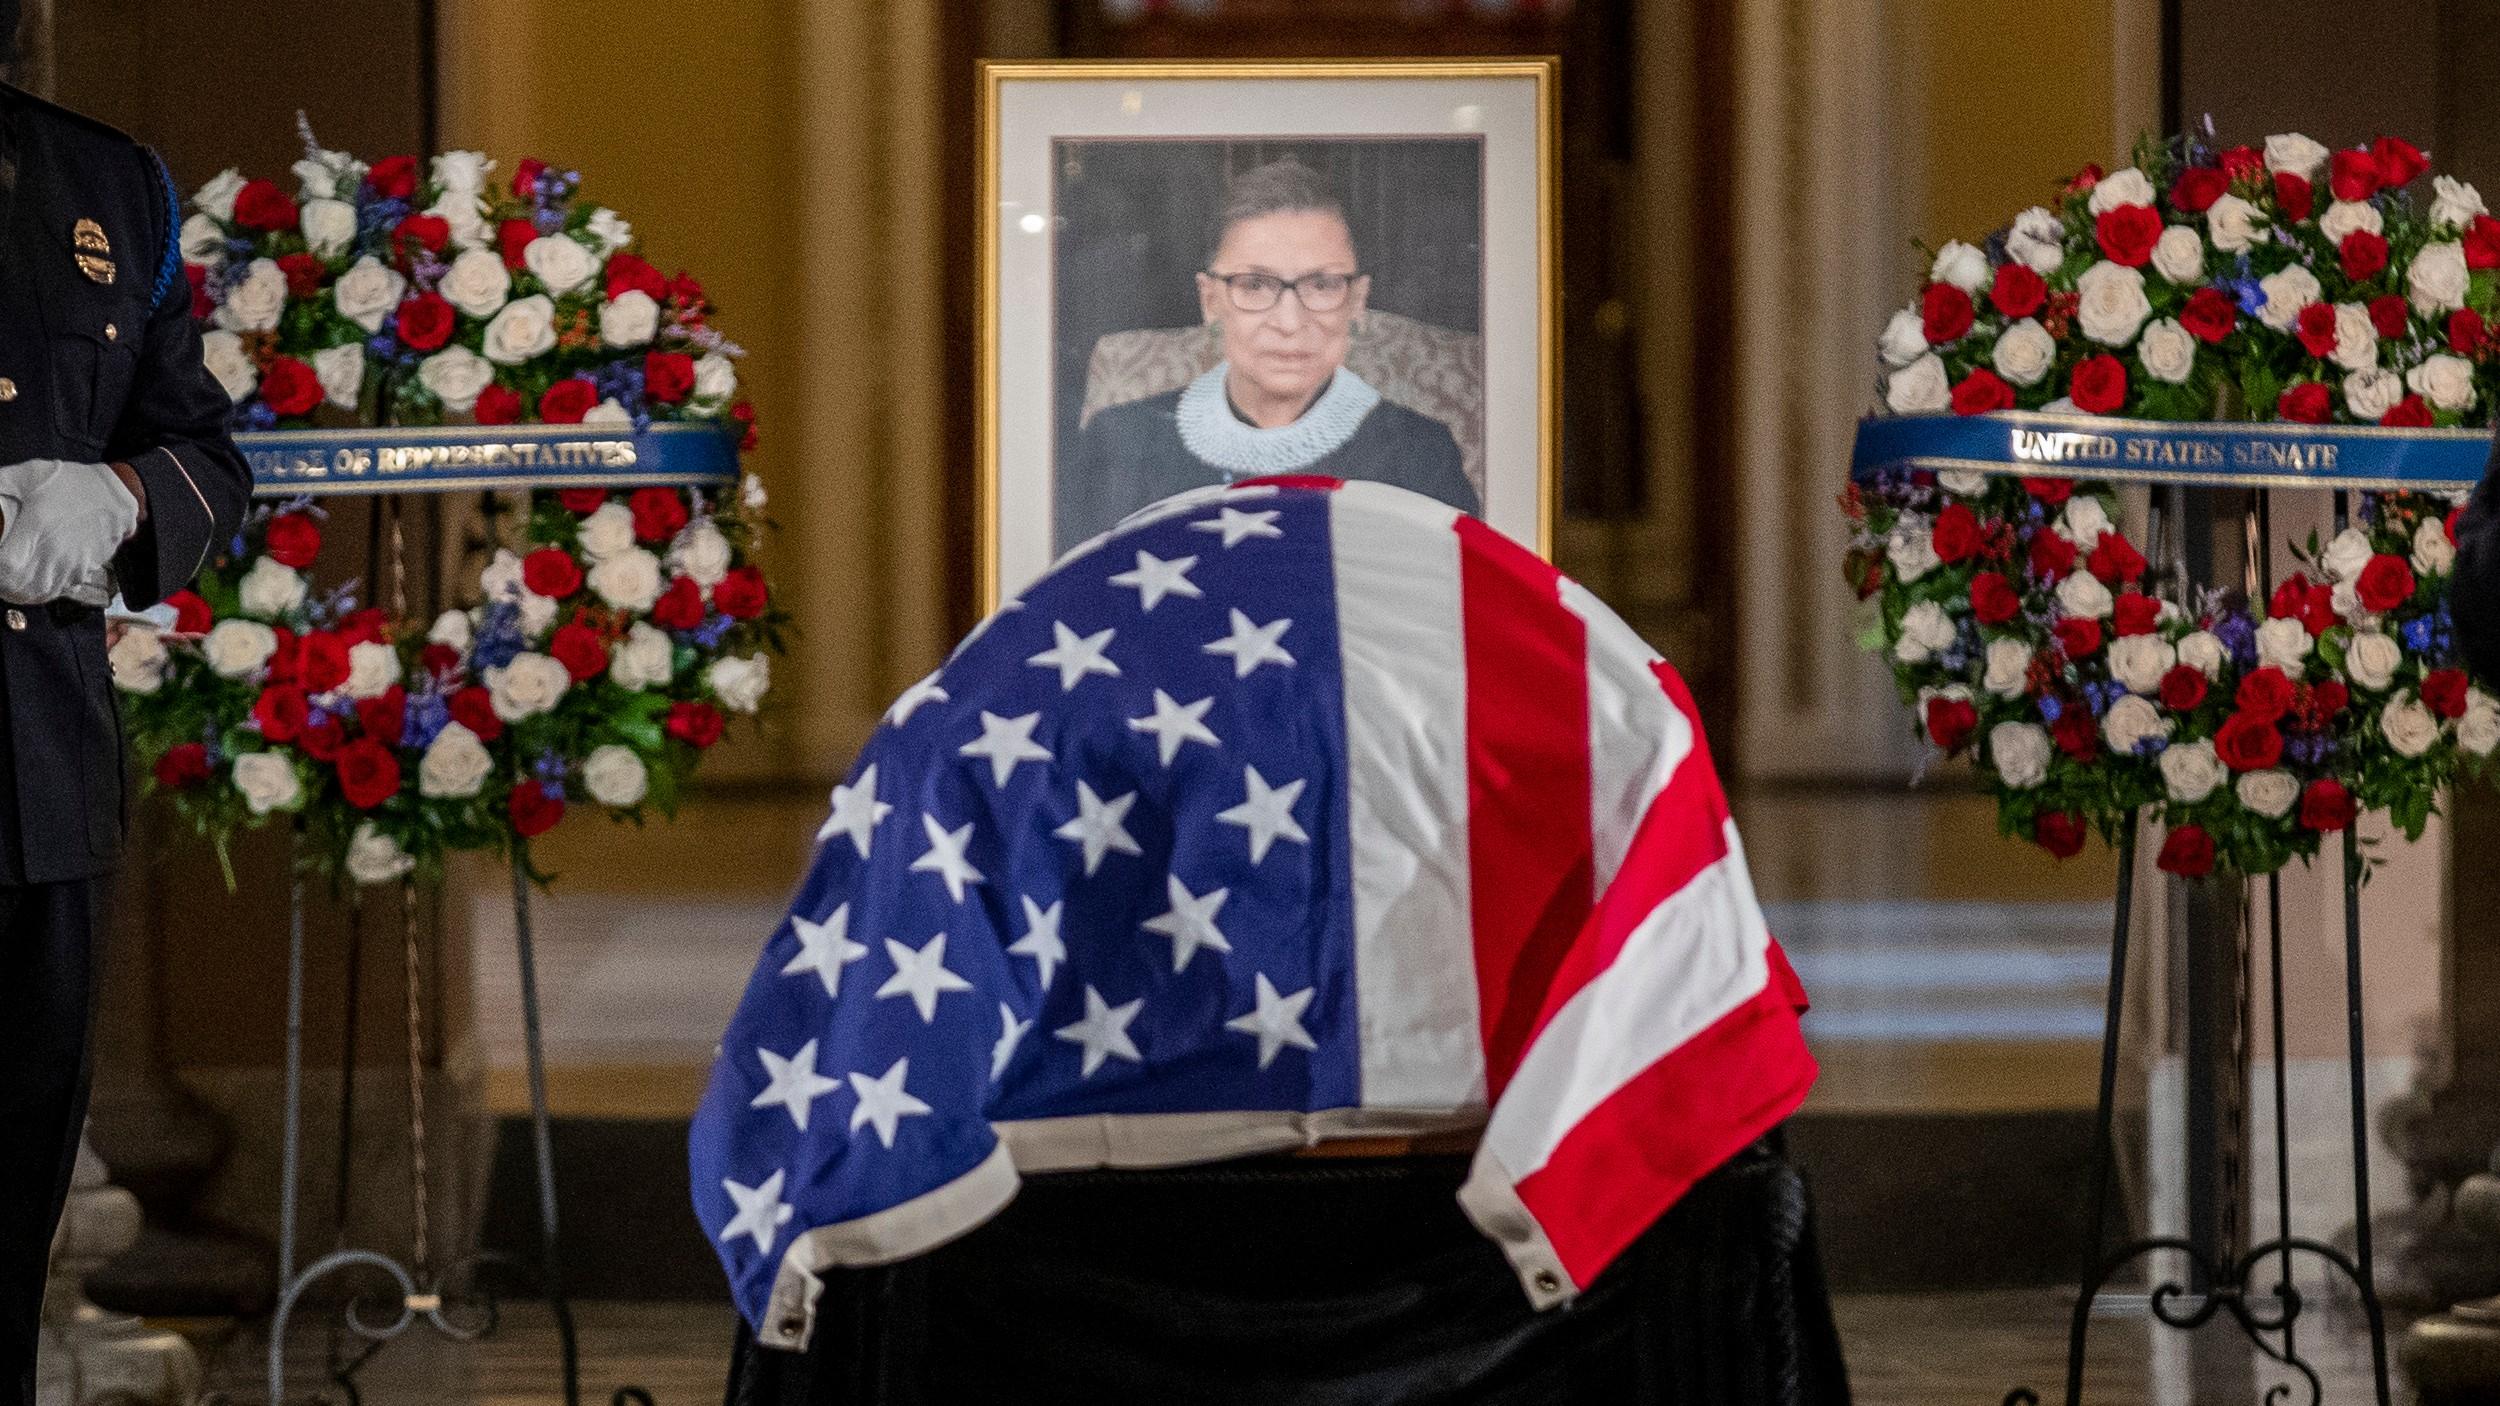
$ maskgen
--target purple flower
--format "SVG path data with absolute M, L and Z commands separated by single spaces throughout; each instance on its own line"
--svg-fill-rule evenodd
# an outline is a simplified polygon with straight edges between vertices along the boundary
M 403 744 L 420 751 L 428 747 L 448 724 L 450 717 L 446 698 L 428 681 L 419 692 L 409 696 L 404 721 Z

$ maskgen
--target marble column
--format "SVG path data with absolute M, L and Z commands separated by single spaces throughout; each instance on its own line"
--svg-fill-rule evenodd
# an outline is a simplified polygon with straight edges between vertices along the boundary
M 140 1319 L 104 1311 L 86 1298 L 84 1277 L 130 1247 L 139 1237 L 142 1219 L 138 1202 L 126 1191 L 111 1185 L 104 1165 L 82 1141 L 70 1195 L 54 1244 L 39 1352 L 36 1400 L 39 1406 L 89 1406 L 104 1402 L 180 1406 L 196 1397 L 201 1387 L 201 1367 L 189 1344 L 176 1334 L 150 1330 Z

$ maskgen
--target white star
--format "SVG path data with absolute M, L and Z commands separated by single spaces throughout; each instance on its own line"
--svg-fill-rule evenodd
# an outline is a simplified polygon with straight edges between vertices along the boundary
M 1032 666 L 1058 668 L 1063 693 L 1072 690 L 1088 673 L 1114 677 L 1122 675 L 1119 666 L 1105 656 L 1105 650 L 1116 632 L 1109 628 L 1081 638 L 1063 622 L 1053 622 L 1055 648 L 1034 654 L 1026 661 Z
M 933 816 L 923 814 L 924 830 L 932 847 L 912 863 L 911 870 L 937 873 L 945 883 L 954 902 L 962 903 L 966 885 L 984 883 L 984 875 L 965 858 L 973 826 L 968 823 L 950 832 L 943 828 Z
M 810 1105 L 814 1099 L 839 1088 L 840 1081 L 819 1075 L 814 1069 L 819 1043 L 812 1039 L 786 1058 L 759 1047 L 756 1052 L 767 1074 L 768 1087 L 751 1100 L 750 1107 L 759 1109 L 779 1105 L 787 1109 L 800 1131 L 807 1130 Z
M 877 799 L 876 792 L 878 767 L 873 763 L 864 769 L 856 783 L 836 786 L 831 793 L 831 814 L 816 836 L 819 844 L 839 833 L 848 835 L 862 860 L 870 857 L 873 831 L 892 811 L 892 806 Z
M 1158 687 L 1154 694 L 1155 711 L 1152 716 L 1129 719 L 1132 731 L 1154 734 L 1157 738 L 1161 763 L 1168 768 L 1186 742 L 1195 741 L 1220 748 L 1221 741 L 1203 721 L 1214 702 L 1212 695 L 1187 705 L 1178 704 L 1168 693 Z
M 1027 931 L 1006 949 L 1010 954 L 1032 957 L 1037 963 L 1040 987 L 1046 992 L 1053 978 L 1056 965 L 1067 960 L 1067 949 L 1059 931 L 1065 902 L 1055 902 L 1045 910 L 1027 895 L 1021 899 L 1027 924 Z
M 1273 524 L 1280 515 L 1278 510 L 1247 512 L 1223 505 L 1218 519 L 1191 523 L 1192 530 L 1222 534 L 1222 547 L 1229 549 L 1248 538 L 1282 538 L 1285 533 Z
M 1292 667 L 1296 662 L 1294 657 L 1280 646 L 1279 640 L 1292 623 L 1291 619 L 1279 619 L 1265 625 L 1255 625 L 1238 607 L 1230 610 L 1230 632 L 1227 638 L 1214 641 L 1204 646 L 1205 653 L 1233 655 L 1236 679 L 1246 677 L 1262 663 L 1275 662 Z
M 1097 795 L 1086 781 L 1080 780 L 1078 784 L 1080 815 L 1059 827 L 1053 832 L 1056 837 L 1081 843 L 1084 854 L 1084 872 L 1089 877 L 1095 874 L 1107 853 L 1114 851 L 1130 855 L 1142 855 L 1142 848 L 1124 827 L 1123 820 L 1137 799 L 1137 793 L 1132 792 L 1106 802 Z
M 1031 737 L 1041 717 L 1039 711 L 1008 720 L 985 710 L 981 714 L 983 736 L 959 748 L 959 755 L 967 757 L 985 757 L 989 760 L 995 787 L 1003 789 L 1017 765 L 1025 761 L 1050 761 L 1052 752 L 1033 741 Z
M 940 932 L 916 952 L 904 943 L 889 938 L 884 945 L 897 970 L 874 993 L 879 999 L 908 994 L 925 1024 L 933 1020 L 939 999 L 943 993 L 973 990 L 972 984 L 943 965 L 947 936 Z
M 1308 846 L 1309 837 L 1290 811 L 1307 784 L 1302 778 L 1291 781 L 1280 787 L 1271 788 L 1254 766 L 1244 767 L 1245 801 L 1216 815 L 1218 822 L 1241 826 L 1247 830 L 1252 864 L 1259 864 L 1279 836 Z
M 854 1133 L 865 1124 L 872 1124 L 882 1145 L 891 1150 L 899 1123 L 904 1116 L 928 1115 L 931 1107 L 903 1089 L 909 1058 L 897 1059 L 883 1076 L 873 1078 L 861 1072 L 853 1072 L 847 1077 L 859 1100 L 851 1114 L 849 1130 Z
M 924 705 L 931 702 L 945 703 L 952 700 L 947 691 L 937 684 L 942 671 L 934 672 L 912 685 L 894 703 L 885 714 L 888 724 L 899 728 L 907 724 L 912 716 Z
M 785 976 L 797 976 L 811 971 L 817 974 L 828 997 L 838 997 L 842 967 L 869 954 L 867 945 L 849 940 L 847 936 L 848 907 L 846 903 L 839 906 L 820 923 L 792 914 L 791 926 L 802 948 L 779 973 Z
M 1257 1036 L 1259 1043 L 1259 1067 L 1266 1070 L 1283 1047 L 1289 1045 L 1307 1051 L 1316 1050 L 1316 1043 L 1301 1024 L 1301 1017 L 1314 997 L 1314 989 L 1306 988 L 1289 996 L 1280 996 L 1266 975 L 1261 972 L 1255 976 L 1256 1004 L 1252 1011 L 1226 1022 L 1226 1029 Z
M 724 1244 L 742 1235 L 751 1236 L 760 1252 L 770 1252 L 779 1227 L 794 1219 L 795 1209 L 781 1203 L 781 1193 L 785 1180 L 785 1172 L 777 1170 L 758 1187 L 749 1187 L 728 1179 L 723 1179 L 722 1186 L 738 1207 L 737 1212 L 717 1238 Z
M 1134 588 L 1139 592 L 1142 611 L 1151 611 L 1167 594 L 1200 599 L 1203 593 L 1197 585 L 1186 578 L 1199 559 L 1193 555 L 1166 561 L 1140 549 L 1135 553 L 1136 568 L 1108 578 L 1108 584 Z
M 1031 1029 L 1034 1022 L 1030 1020 L 1018 1021 L 1011 1007 L 1002 1002 L 999 1007 L 1003 1030 L 992 1051 L 992 1081 L 1000 1078 L 1024 1035 Z
M 1083 1046 L 1081 1077 L 1090 1077 L 1112 1055 L 1133 1062 L 1142 1062 L 1142 1056 L 1126 1029 L 1143 1007 L 1143 997 L 1116 1007 L 1109 1006 L 1095 988 L 1089 985 L 1085 989 L 1086 1014 L 1081 1021 L 1057 1029 L 1054 1033 L 1057 1038 Z
M 1144 929 L 1170 937 L 1173 944 L 1174 972 L 1182 972 L 1198 948 L 1207 947 L 1219 952 L 1231 952 L 1231 946 L 1214 921 L 1229 895 L 1227 888 L 1218 888 L 1203 896 L 1193 895 L 1177 875 L 1167 876 L 1167 893 L 1172 908 L 1165 914 L 1144 922 Z

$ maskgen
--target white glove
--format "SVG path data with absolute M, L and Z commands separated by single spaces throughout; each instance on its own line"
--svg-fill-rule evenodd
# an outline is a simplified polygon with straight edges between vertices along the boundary
M 50 460 L 31 460 L 0 467 L 0 599 L 34 606 L 65 598 L 89 606 L 104 606 L 112 594 L 108 571 L 115 553 L 138 527 L 138 503 L 108 465 Z

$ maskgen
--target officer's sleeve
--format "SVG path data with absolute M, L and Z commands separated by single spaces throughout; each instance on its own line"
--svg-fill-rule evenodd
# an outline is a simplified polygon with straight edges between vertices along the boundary
M 2456 531 L 2458 551 L 2451 583 L 2451 605 L 2461 646 L 2472 672 L 2485 681 L 2500 680 L 2500 426 L 2495 426 L 2495 444 L 2483 479 L 2458 520 Z
M 130 392 L 107 446 L 107 458 L 129 464 L 145 486 L 148 515 L 136 534 L 118 553 L 113 566 L 127 605 L 143 609 L 188 584 L 238 526 L 250 497 L 250 475 L 225 426 L 233 402 L 204 365 L 199 330 L 191 315 L 189 289 L 180 266 L 177 208 L 170 177 L 153 153 L 144 153 L 144 173 L 162 191 L 160 258 L 154 268 L 153 297 Z

